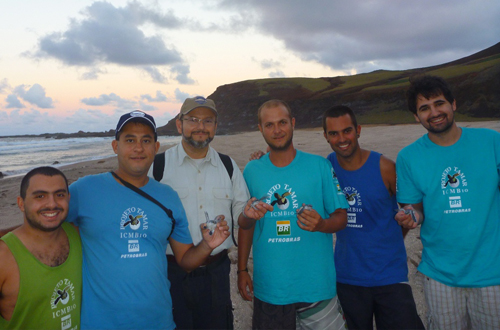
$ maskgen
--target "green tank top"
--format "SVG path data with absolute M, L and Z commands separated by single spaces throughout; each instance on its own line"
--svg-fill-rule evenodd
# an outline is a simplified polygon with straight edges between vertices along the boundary
M 71 224 L 63 223 L 62 227 L 67 234 L 70 246 L 70 250 L 67 260 L 62 264 L 56 267 L 50 267 L 42 263 L 32 255 L 19 239 L 12 232 L 1 238 L 7 245 L 15 258 L 19 268 L 20 282 L 18 297 L 11 320 L 7 321 L 0 316 L 0 329 L 42 329 L 75 330 L 80 329 L 80 317 L 82 282 L 82 250 L 79 234 Z

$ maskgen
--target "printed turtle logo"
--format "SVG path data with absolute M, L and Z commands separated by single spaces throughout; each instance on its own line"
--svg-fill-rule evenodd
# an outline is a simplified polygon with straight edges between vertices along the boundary
M 352 193 L 350 194 L 346 192 L 344 192 L 346 199 L 349 205 L 351 206 L 355 205 L 356 201 L 355 197 L 356 195 L 356 193 Z
M 286 197 L 292 194 L 290 192 L 286 192 L 282 195 L 281 195 L 278 193 L 274 193 L 275 200 L 271 202 L 271 206 L 277 205 L 279 209 L 283 210 L 287 209 L 289 205 L 288 200 Z
M 445 187 L 447 187 L 448 183 L 452 188 L 457 188 L 460 183 L 460 181 L 456 178 L 460 175 L 460 171 L 456 173 L 453 176 L 448 174 L 448 176 L 447 174 L 448 179 L 444 186 Z
M 55 307 L 59 302 L 60 300 L 64 305 L 68 303 L 69 298 L 69 294 L 67 290 L 69 290 L 70 286 L 68 286 L 62 290 L 57 290 L 57 292 L 58 296 L 54 302 Z
M 140 223 L 139 219 L 140 219 L 144 216 L 140 215 L 136 215 L 135 217 L 129 214 L 128 216 L 130 220 L 124 223 L 123 226 L 125 227 L 130 224 L 130 228 L 134 230 L 135 230 L 139 229 L 140 225 Z

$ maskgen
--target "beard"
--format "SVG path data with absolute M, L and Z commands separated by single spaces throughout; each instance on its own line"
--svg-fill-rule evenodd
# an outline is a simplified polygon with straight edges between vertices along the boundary
M 266 140 L 267 143 L 270 149 L 274 151 L 281 151 L 285 150 L 289 148 L 292 142 L 293 138 L 293 131 L 290 137 L 283 145 L 279 146 L 272 144 L 272 142 Z
M 453 125 L 453 119 L 452 121 L 448 121 L 448 123 L 444 127 L 437 129 L 432 127 L 430 124 L 426 127 L 425 128 L 430 132 L 436 134 L 445 133 L 449 131 Z
M 191 136 L 187 136 L 183 135 L 183 138 L 187 143 L 195 148 L 199 149 L 203 149 L 207 147 L 213 139 L 213 137 L 209 137 L 203 141 L 196 141 L 192 138 L 192 134 Z
M 61 227 L 64 220 L 60 221 L 60 223 L 54 227 L 46 227 L 42 225 L 43 224 L 35 220 L 31 217 L 31 213 L 26 212 L 25 210 L 25 216 L 28 223 L 31 227 L 45 232 L 52 232 L 56 230 Z M 64 210 L 60 208 L 56 208 L 51 210 L 49 209 L 44 209 L 39 212 L 51 211 L 53 210 L 55 211 L 59 211 L 63 212 Z
M 429 121 L 433 119 L 434 118 L 429 118 L 426 122 L 422 122 L 422 126 L 429 132 L 434 134 L 438 134 L 447 133 L 453 126 L 455 122 L 455 114 L 452 110 L 451 113 L 446 115 L 445 121 L 447 122 L 442 124 L 442 126 L 439 125 L 435 126 Z

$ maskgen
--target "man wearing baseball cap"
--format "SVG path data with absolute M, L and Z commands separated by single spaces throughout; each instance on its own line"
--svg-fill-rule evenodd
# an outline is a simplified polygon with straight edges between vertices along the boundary
M 83 281 L 81 329 L 172 329 L 176 327 L 172 314 L 172 306 L 167 275 L 167 263 L 164 256 L 167 245 L 171 246 L 178 264 L 187 271 L 195 269 L 209 256 L 213 249 L 222 243 L 229 235 L 225 219 L 212 231 L 203 226 L 198 229 L 203 238 L 196 247 L 192 244 L 185 213 L 177 193 L 170 187 L 149 179 L 147 174 L 159 147 L 157 140 L 156 125 L 153 117 L 139 110 L 122 115 L 117 125 L 115 138 L 112 142 L 112 147 L 118 158 L 118 169 L 113 172 L 87 176 L 78 180 L 70 186 L 71 200 L 67 220 L 78 226 L 81 237 L 84 257 L 82 275 Z
M 215 215 L 224 214 L 231 229 L 239 217 L 243 217 L 242 211 L 249 198 L 248 190 L 241 172 L 234 161 L 228 156 L 219 153 L 209 146 L 216 133 L 218 113 L 213 100 L 198 96 L 185 99 L 176 121 L 177 130 L 182 136 L 181 142 L 165 152 L 164 159 L 157 158 L 149 174 L 161 182 L 170 185 L 179 195 L 185 210 L 193 243 L 197 244 L 203 238 L 198 227 L 208 219 L 214 219 Z M 228 249 L 233 246 L 233 241 L 228 239 L 214 250 L 201 266 L 188 274 L 177 263 L 170 248 L 167 251 L 169 279 L 172 284 L 171 291 L 174 310 L 174 319 L 178 329 L 233 329 L 232 303 L 230 297 L 230 261 L 228 257 Z M 252 217 L 259 217 L 253 209 L 246 214 Z M 164 165 L 158 165 L 164 160 Z M 164 157 L 161 153 L 158 157 Z

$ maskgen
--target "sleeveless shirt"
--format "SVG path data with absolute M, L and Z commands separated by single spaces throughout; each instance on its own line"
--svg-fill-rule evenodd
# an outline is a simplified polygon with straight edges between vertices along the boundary
M 0 329 L 41 329 L 76 330 L 80 328 L 81 291 L 82 287 L 82 252 L 79 234 L 71 224 L 63 222 L 62 226 L 68 238 L 70 249 L 68 257 L 64 263 L 55 267 L 48 266 L 39 261 L 24 245 L 15 234 L 9 233 L 1 238 L 8 246 L 16 261 L 19 268 L 20 283 L 17 301 L 11 320 L 7 321 L 0 316 Z
M 398 207 L 395 196 L 390 195 L 382 179 L 380 168 L 380 160 L 381 154 L 372 151 L 362 168 L 352 171 L 344 170 L 338 162 L 334 152 L 327 157 L 331 162 L 349 204 L 348 215 L 348 223 L 345 229 L 336 233 L 337 239 L 335 250 L 335 260 L 337 272 L 337 281 L 341 283 L 369 287 L 393 284 L 408 281 L 407 275 L 408 271 L 406 257 L 406 252 L 401 228 L 394 219 L 395 211 Z

